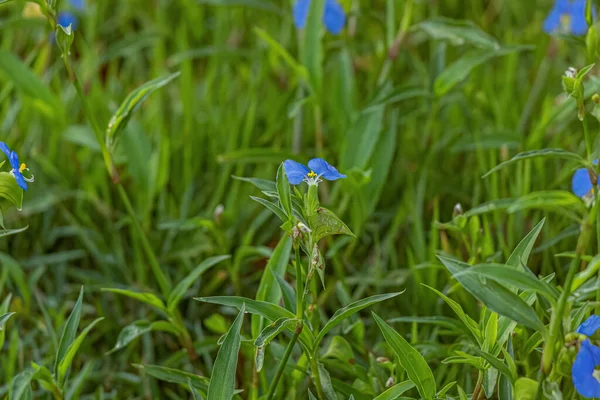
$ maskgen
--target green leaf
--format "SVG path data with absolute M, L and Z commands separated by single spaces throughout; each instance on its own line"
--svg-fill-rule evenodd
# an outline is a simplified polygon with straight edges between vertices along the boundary
M 467 275 L 471 274 L 477 277 L 484 282 L 487 278 L 502 284 L 509 288 L 515 287 L 519 290 L 536 292 L 543 295 L 555 305 L 559 293 L 556 289 L 547 283 L 537 278 L 532 274 L 517 270 L 512 267 L 508 267 L 502 264 L 481 264 L 468 268 L 456 275 Z
M 256 354 L 256 359 L 255 363 L 257 372 L 261 372 L 264 361 L 264 348 L 280 333 L 284 330 L 291 330 L 296 328 L 299 322 L 302 322 L 295 318 L 280 318 L 271 324 L 266 326 L 259 334 L 253 343 L 257 347 Z
M 241 343 L 240 331 L 242 326 L 246 305 L 242 304 L 239 313 L 231 327 L 227 333 L 218 354 L 213 368 L 207 396 L 208 400 L 229 400 L 233 398 L 235 391 L 235 379 L 238 360 L 238 355 Z
M 460 304 L 456 302 L 442 293 L 435 289 L 429 286 L 422 284 L 424 286 L 436 293 L 439 296 L 448 304 L 463 323 L 471 333 L 478 343 L 481 344 L 483 341 L 483 336 L 478 324 L 471 317 L 465 313 Z
M 292 239 L 287 235 L 284 234 L 275 248 L 272 255 L 267 264 L 262 274 L 260 283 L 256 293 L 256 300 L 263 301 L 278 305 L 280 301 L 282 293 L 280 287 L 275 281 L 275 276 L 283 278 L 286 270 L 289 263 L 289 259 L 292 246 Z M 264 318 L 258 315 L 253 315 L 251 319 L 251 334 L 255 338 L 264 327 Z
M 110 120 L 106 132 L 106 140 L 108 148 L 113 148 L 114 145 L 119 138 L 119 135 L 127 125 L 132 114 L 147 97 L 155 91 L 164 86 L 179 76 L 179 72 L 170 75 L 158 78 L 145 83 L 130 93 L 123 101 L 118 109 L 113 115 Z
M 261 39 L 265 41 L 276 54 L 283 59 L 286 64 L 290 67 L 297 78 L 304 80 L 308 80 L 308 72 L 305 67 L 298 62 L 278 41 L 274 39 L 264 30 L 254 26 L 254 31 Z
M 133 364 L 133 366 L 141 370 L 151 376 L 162 381 L 184 385 L 188 385 L 190 381 L 193 387 L 205 393 L 207 392 L 209 383 L 207 378 L 180 370 L 154 365 L 149 365 Z
M 482 64 L 494 58 L 507 55 L 527 49 L 529 47 L 521 46 L 516 46 L 512 47 L 507 47 L 499 49 L 484 49 L 470 50 L 455 62 L 449 66 L 436 77 L 434 84 L 434 91 L 437 96 L 442 96 L 447 93 L 459 83 L 468 77 L 473 69 Z
M 27 392 L 31 390 L 30 383 L 33 377 L 34 373 L 31 369 L 28 369 L 15 376 L 10 384 L 10 388 L 9 393 L 8 400 L 19 400 L 23 399 Z
M 523 265 L 527 265 L 528 263 L 529 256 L 532 250 L 536 240 L 545 222 L 545 218 L 543 218 L 519 243 L 513 251 L 507 260 L 506 265 L 521 270 Z
M 281 290 L 284 302 L 285 308 L 289 311 L 293 313 L 296 311 L 296 301 L 294 289 L 290 285 L 290 284 L 281 277 L 273 273 L 275 278 L 277 281 Z
M 433 39 L 445 40 L 456 46 L 461 46 L 466 44 L 470 44 L 479 48 L 490 49 L 498 49 L 500 46 L 496 39 L 483 31 L 471 21 L 462 21 L 441 17 L 436 17 L 422 22 L 417 26 L 425 32 Z
M 401 382 L 391 387 L 376 397 L 374 400 L 395 400 L 404 393 L 412 388 L 416 385 L 412 381 L 408 380 L 408 381 Z
M 376 295 L 363 299 L 354 302 L 336 311 L 323 327 L 316 338 L 314 344 L 316 349 L 321 341 L 329 331 L 346 319 L 363 309 L 379 302 L 393 298 L 403 293 L 404 292 L 395 292 L 397 293 L 392 293 Z
M 1 315 L 0 316 L 0 331 L 2 331 L 4 330 L 4 326 L 8 320 L 12 315 L 16 314 L 16 312 L 12 312 Z
M 332 235 L 340 235 L 342 234 L 351 236 L 355 236 L 351 231 L 334 213 L 327 209 L 320 207 L 317 211 L 317 213 L 311 216 L 308 221 L 309 226 L 312 230 L 313 241 L 316 243 L 324 237 Z
M 14 176 L 7 172 L 0 172 L 0 197 L 7 200 L 16 206 L 18 210 L 22 210 L 23 195 L 23 191 L 18 185 Z
M 515 386 L 515 399 L 524 400 L 532 400 L 536 399 L 536 395 L 538 386 L 538 383 L 534 380 L 529 378 L 521 377 L 516 381 Z
M 276 183 L 272 181 L 258 178 L 232 176 L 234 179 L 250 183 L 252 184 L 262 191 L 272 192 L 276 192 Z
M 95 320 L 82 331 L 76 339 L 72 342 L 58 366 L 58 377 L 57 379 L 59 386 L 63 386 L 65 381 L 66 375 L 76 354 L 87 335 L 96 324 L 105 318 L 102 317 Z
M 485 359 L 490 365 L 501 373 L 505 375 L 509 378 L 511 382 L 515 382 L 517 377 L 513 375 L 507 366 L 501 360 L 486 352 L 475 347 L 471 347 L 472 351 L 479 356 Z
M 178 283 L 168 295 L 167 304 L 168 309 L 172 311 L 176 308 L 179 302 L 189 288 L 193 285 L 195 281 L 199 279 L 201 275 L 212 267 L 221 262 L 230 258 L 230 255 L 222 255 L 220 256 L 214 256 L 206 259 L 195 268 L 182 280 Z
M 292 216 L 292 211 L 291 198 L 290 185 L 282 162 L 278 169 L 277 173 L 276 186 L 281 206 L 289 220 Z
M 166 331 L 178 335 L 179 331 L 170 323 L 166 321 L 160 321 L 152 322 L 142 320 L 136 321 L 126 326 L 121 330 L 114 348 L 107 353 L 108 354 L 112 353 L 125 347 L 137 338 L 151 331 Z
M 72 30 L 72 25 L 70 24 L 65 27 L 57 23 L 55 33 L 56 42 L 63 56 L 66 57 L 70 56 L 70 51 L 74 38 L 74 34 Z
M 410 380 L 415 384 L 420 395 L 426 400 L 430 400 L 434 399 L 436 392 L 436 386 L 435 379 L 431 370 L 427 363 L 421 354 L 415 349 L 401 336 L 395 331 L 379 317 L 375 313 L 372 314 L 385 339 L 397 356 L 400 364 L 406 371 Z
M 471 274 L 459 274 L 472 266 L 457 260 L 442 256 L 437 256 L 444 265 L 469 293 L 481 301 L 491 310 L 541 332 L 545 332 L 546 328 L 533 309 L 528 306 L 521 298 L 503 286 L 493 281 L 483 280 L 479 277 Z
M 313 0 L 310 3 L 304 34 L 304 40 L 301 45 L 300 51 L 302 61 L 307 70 L 312 89 L 319 98 L 322 92 L 323 72 L 323 52 L 322 38 L 323 26 L 322 19 L 324 10 L 325 0 Z
M 203 302 L 228 306 L 237 308 L 239 310 L 244 305 L 247 312 L 260 315 L 271 321 L 275 321 L 281 318 L 295 318 L 295 314 L 277 305 L 267 302 L 254 300 L 249 298 L 232 296 L 216 296 L 214 297 L 205 297 L 195 298 L 195 300 Z M 305 325 L 299 338 L 302 344 L 308 349 L 312 349 L 312 343 L 314 339 L 310 329 Z M 293 330 L 289 329 L 293 334 Z
M 101 291 L 105 292 L 109 292 L 126 296 L 137 300 L 155 307 L 164 312 L 167 312 L 167 309 L 163 301 L 155 295 L 151 293 L 147 292 L 136 292 L 128 290 L 123 289 L 111 288 L 102 288 Z
M 3 237 L 12 235 L 17 234 L 23 232 L 28 229 L 29 226 L 25 226 L 25 227 L 14 229 L 4 229 L 0 230 L 0 237 Z
M 518 162 L 529 159 L 541 157 L 541 158 L 562 159 L 577 162 L 578 165 L 587 166 L 586 160 L 577 154 L 558 148 L 548 148 L 550 149 L 533 150 L 520 153 L 508 160 L 501 163 L 482 176 L 484 178 L 501 169 Z
M 280 220 L 284 222 L 288 220 L 288 218 L 284 210 L 281 208 L 276 204 L 265 199 L 260 197 L 250 196 L 251 199 L 261 204 L 274 213 Z
M 83 285 L 80 290 L 79 296 L 69 317 L 68 318 L 60 340 L 55 359 L 54 372 L 55 376 L 59 376 L 59 366 L 62 362 L 68 350 L 76 338 L 78 328 L 81 316 L 82 304 L 84 290 Z

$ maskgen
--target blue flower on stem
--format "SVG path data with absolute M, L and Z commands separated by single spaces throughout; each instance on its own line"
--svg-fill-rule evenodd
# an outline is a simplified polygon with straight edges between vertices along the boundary
M 68 10 L 66 11 L 61 11 L 58 15 L 57 20 L 58 24 L 66 28 L 71 25 L 72 30 L 75 30 L 78 24 L 78 20 L 77 15 L 72 11 Z M 69 5 L 71 9 L 80 12 L 85 9 L 85 0 L 69 0 Z
M 593 188 L 592 182 L 587 168 L 581 168 L 576 170 L 572 178 L 572 192 L 577 196 L 583 198 L 589 197 L 591 195 Z M 599 164 L 597 159 L 592 162 L 595 164 Z
M 585 35 L 588 28 L 585 17 L 585 8 L 586 0 L 555 0 L 555 4 L 544 21 L 543 25 L 543 29 L 546 33 L 550 34 L 558 32 L 576 35 Z
M 342 6 L 335 0 L 325 0 L 325 5 L 323 13 L 323 19 L 322 21 L 326 29 L 333 34 L 340 34 L 344 27 L 346 20 L 346 15 Z M 299 29 L 303 29 L 306 24 L 311 4 L 311 0 L 297 0 L 293 7 L 293 17 L 295 26 Z
M 5 153 L 8 158 L 10 165 L 13 169 L 9 172 L 14 176 L 17 183 L 23 190 L 27 190 L 28 187 L 27 182 L 33 182 L 34 180 L 33 176 L 30 178 L 25 178 L 22 174 L 22 172 L 28 170 L 25 163 L 20 164 L 18 156 L 16 152 L 10 150 L 10 149 L 4 142 L 0 142 L 0 150 Z
M 580 348 L 572 367 L 572 378 L 574 386 L 579 394 L 587 398 L 591 398 L 600 397 L 600 348 L 594 345 L 587 338 L 581 342 Z M 586 336 L 592 336 L 600 327 L 600 316 L 592 315 L 586 321 L 579 326 L 576 332 Z
M 329 164 L 324 160 L 320 158 L 313 158 L 308 163 L 308 167 L 292 160 L 286 160 L 284 163 L 284 169 L 288 179 L 291 184 L 296 185 L 305 182 L 311 185 L 318 185 L 321 181 L 320 177 L 326 179 L 324 180 L 332 181 L 343 178 L 346 178 L 346 175 L 339 173 L 337 169 Z

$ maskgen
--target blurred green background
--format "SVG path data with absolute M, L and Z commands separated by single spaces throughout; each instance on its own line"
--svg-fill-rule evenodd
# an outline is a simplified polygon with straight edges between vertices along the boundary
M 231 258 L 208 271 L 192 287 L 179 308 L 201 360 L 190 360 L 168 333 L 151 333 L 109 356 L 121 329 L 132 321 L 161 318 L 151 307 L 99 289 L 109 287 L 160 293 L 136 233 L 101 158 L 100 149 L 68 77 L 47 21 L 24 12 L 26 1 L 0 2 L 0 138 L 18 152 L 36 177 L 24 197 L 23 211 L 3 210 L 7 228 L 29 227 L 25 232 L 0 238 L 0 300 L 13 293 L 12 311 L 19 313 L 7 326 L 5 347 L 0 362 L 0 398 L 14 375 L 33 362 L 51 361 L 62 326 L 83 284 L 85 291 L 82 326 L 103 315 L 106 319 L 94 328 L 75 360 L 82 394 L 103 393 L 110 398 L 185 398 L 186 392 L 171 384 L 158 383 L 134 367 L 133 363 L 158 364 L 209 376 L 217 349 L 216 340 L 232 322 L 235 310 L 192 301 L 191 296 L 238 295 L 254 298 L 266 262 L 281 235 L 277 218 L 249 197 L 261 195 L 257 187 L 233 177 L 255 177 L 272 180 L 280 163 L 289 157 L 302 162 L 319 155 L 348 175 L 347 180 L 321 185 L 321 201 L 345 220 L 358 238 L 338 237 L 323 244 L 328 260 L 325 289 L 320 293 L 319 304 L 328 316 L 349 301 L 375 294 L 407 289 L 403 295 L 373 308 L 383 317 L 446 315 L 452 312 L 419 284 L 455 291 L 464 308 L 476 312 L 477 305 L 452 283 L 434 257 L 439 250 L 472 261 L 502 261 L 541 217 L 549 217 L 529 266 L 536 272 L 563 274 L 565 261 L 551 255 L 573 248 L 584 204 L 568 192 L 572 170 L 559 160 L 527 161 L 481 179 L 486 172 L 519 151 L 558 146 L 582 154 L 584 146 L 573 103 L 564 101 L 560 77 L 567 68 L 587 65 L 584 39 L 553 38 L 542 32 L 541 24 L 552 4 L 548 1 L 489 0 L 347 0 L 348 22 L 341 36 L 323 35 L 322 95 L 317 102 L 304 91 L 295 66 L 282 56 L 284 50 L 299 60 L 299 33 L 293 26 L 290 2 L 261 0 L 160 0 L 90 1 L 79 17 L 71 58 L 95 118 L 103 128 L 128 93 L 147 81 L 180 70 L 179 77 L 152 95 L 137 110 L 122 136 L 115 159 L 118 173 L 163 270 L 175 283 L 208 256 L 231 254 Z M 394 327 L 425 354 L 432 367 L 439 364 L 452 343 L 437 340 L 435 329 L 397 322 Z M 380 337 L 370 318 L 364 318 L 364 354 L 375 351 Z M 475 215 L 463 229 L 436 223 L 452 220 L 455 203 Z M 458 365 L 443 365 L 438 380 L 469 379 Z M 251 380 L 252 350 L 241 362 L 238 378 Z M 460 26 L 460 35 L 447 27 Z

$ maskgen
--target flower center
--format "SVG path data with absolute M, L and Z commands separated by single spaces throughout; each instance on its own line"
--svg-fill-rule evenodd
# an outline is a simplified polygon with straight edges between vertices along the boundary
M 318 177 L 317 176 L 317 174 L 313 171 L 311 170 L 307 175 L 307 177 L 312 178 Z
M 19 168 L 19 172 L 22 173 L 26 168 L 27 170 L 27 167 L 25 163 L 22 163 Z
M 568 14 L 562 14 L 560 18 L 560 22 L 561 30 L 564 32 L 568 32 L 570 31 L 571 21 L 571 16 Z

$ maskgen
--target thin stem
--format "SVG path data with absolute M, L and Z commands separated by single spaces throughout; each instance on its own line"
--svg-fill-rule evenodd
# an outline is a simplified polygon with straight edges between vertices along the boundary
M 589 133 L 587 118 L 585 114 L 584 115 L 582 122 L 584 132 L 585 142 L 586 146 L 587 158 L 589 162 L 592 162 L 593 155 L 593 151 L 591 137 Z
M 315 350 L 315 354 L 311 358 L 311 367 L 313 374 L 313 378 L 317 391 L 317 395 L 320 400 L 326 398 L 323 389 L 321 380 L 320 371 L 318 365 L 318 358 L 317 354 L 318 350 Z
M 290 341 L 276 372 L 276 374 L 270 386 L 269 391 L 267 395 L 267 400 L 271 400 L 275 393 L 278 384 L 285 369 L 288 360 L 293 350 L 295 343 L 296 343 L 303 328 L 303 322 L 299 321 L 297 325 L 294 333 Z

